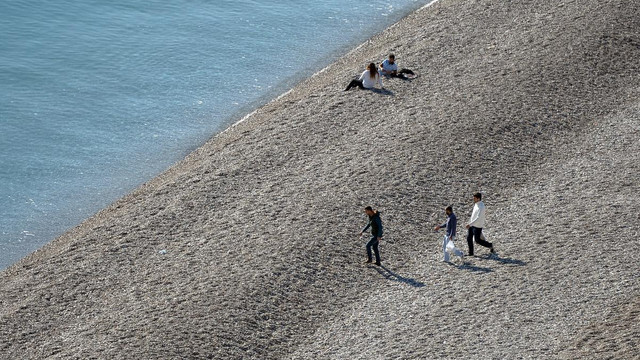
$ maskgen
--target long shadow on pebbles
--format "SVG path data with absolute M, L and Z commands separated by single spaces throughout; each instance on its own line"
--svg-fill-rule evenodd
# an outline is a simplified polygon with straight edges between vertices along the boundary
M 378 267 L 374 267 L 375 270 L 388 280 L 400 282 L 417 288 L 424 287 L 425 284 L 415 279 L 410 278 L 406 278 L 396 273 L 382 265 Z
M 387 89 L 380 89 L 374 88 L 376 89 L 371 89 L 370 91 L 378 94 L 390 96 L 394 96 L 395 94 L 391 91 Z
M 517 259 L 507 258 L 503 258 L 496 254 L 490 254 L 482 256 L 475 256 L 475 259 L 496 261 L 497 262 L 504 265 L 526 266 L 526 262 Z M 489 267 L 485 267 L 477 266 L 465 261 L 462 265 L 456 265 L 452 263 L 448 263 L 452 266 L 456 267 L 461 270 L 467 270 L 473 272 L 488 273 L 493 272 L 493 269 Z
M 447 263 L 450 265 L 456 267 L 461 270 L 466 270 L 472 272 L 487 273 L 494 272 L 491 268 L 475 266 L 467 262 L 465 262 L 459 265 L 458 265 L 451 263 Z
M 498 262 L 504 265 L 526 266 L 528 264 L 527 263 L 521 260 L 509 258 L 505 258 L 501 257 L 497 254 L 490 254 L 482 256 L 477 256 L 477 258 L 484 260 L 490 260 Z

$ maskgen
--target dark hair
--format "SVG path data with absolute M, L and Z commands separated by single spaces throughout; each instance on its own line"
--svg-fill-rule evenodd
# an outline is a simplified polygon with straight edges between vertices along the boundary
M 453 211 L 452 206 L 447 206 L 445 210 L 445 211 L 449 211 L 453 213 Z
M 479 191 L 477 194 L 476 192 L 473 196 L 481 200 L 482 200 L 482 195 Z
M 388 57 L 391 59 L 395 59 L 395 55 L 392 53 L 391 55 L 390 53 Z
M 367 206 L 366 208 L 365 206 L 365 210 L 369 211 L 373 211 L 373 208 L 371 206 Z
M 370 63 L 367 67 L 370 73 L 370 76 L 373 80 L 377 75 L 378 74 L 375 63 Z

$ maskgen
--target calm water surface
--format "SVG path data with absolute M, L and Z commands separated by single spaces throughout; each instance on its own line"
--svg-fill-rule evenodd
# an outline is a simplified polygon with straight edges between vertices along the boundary
M 364 40 L 429 1 L 425 0 L 367 1 L 353 0 L 303 1 L 229 0 L 121 1 L 90 0 L 82 1 L 7 0 L 0 2 L 0 269 L 4 268 L 77 224 L 176 162 L 252 107 L 285 91 L 298 81 L 332 62 L 332 58 Z

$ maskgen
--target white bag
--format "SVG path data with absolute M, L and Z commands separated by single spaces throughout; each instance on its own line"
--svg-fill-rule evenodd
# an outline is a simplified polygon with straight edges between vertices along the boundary
M 452 241 L 447 237 L 447 241 L 446 248 L 448 251 L 454 251 L 455 248 L 456 250 L 455 243 Z
M 457 256 L 461 258 L 464 256 L 462 251 L 458 249 L 455 245 L 454 241 L 452 239 L 445 235 L 443 241 L 443 251 L 444 261 L 449 261 L 449 252 L 450 252 Z

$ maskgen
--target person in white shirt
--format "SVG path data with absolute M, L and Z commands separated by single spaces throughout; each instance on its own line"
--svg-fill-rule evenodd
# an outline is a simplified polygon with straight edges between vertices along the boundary
M 415 75 L 414 72 L 408 69 L 403 69 L 398 71 L 397 63 L 395 63 L 395 54 L 390 54 L 387 59 L 383 61 L 380 65 L 380 73 L 385 76 L 394 77 L 405 79 L 407 78 L 406 74 Z
M 482 238 L 482 229 L 484 228 L 486 219 L 486 212 L 484 203 L 482 201 L 482 193 L 477 193 L 473 195 L 474 205 L 469 223 L 465 226 L 468 230 L 467 242 L 469 249 L 468 255 L 473 257 L 474 253 L 473 243 L 475 238 L 475 242 L 480 245 L 490 249 L 491 253 L 495 253 L 493 244 L 487 241 Z
M 380 88 L 383 88 L 383 85 L 381 77 L 378 72 L 374 63 L 370 63 L 367 68 L 361 75 L 359 79 L 352 80 L 344 91 L 347 91 L 353 87 L 357 86 L 362 89 L 370 89 L 375 87 L 377 82 L 380 86 Z

